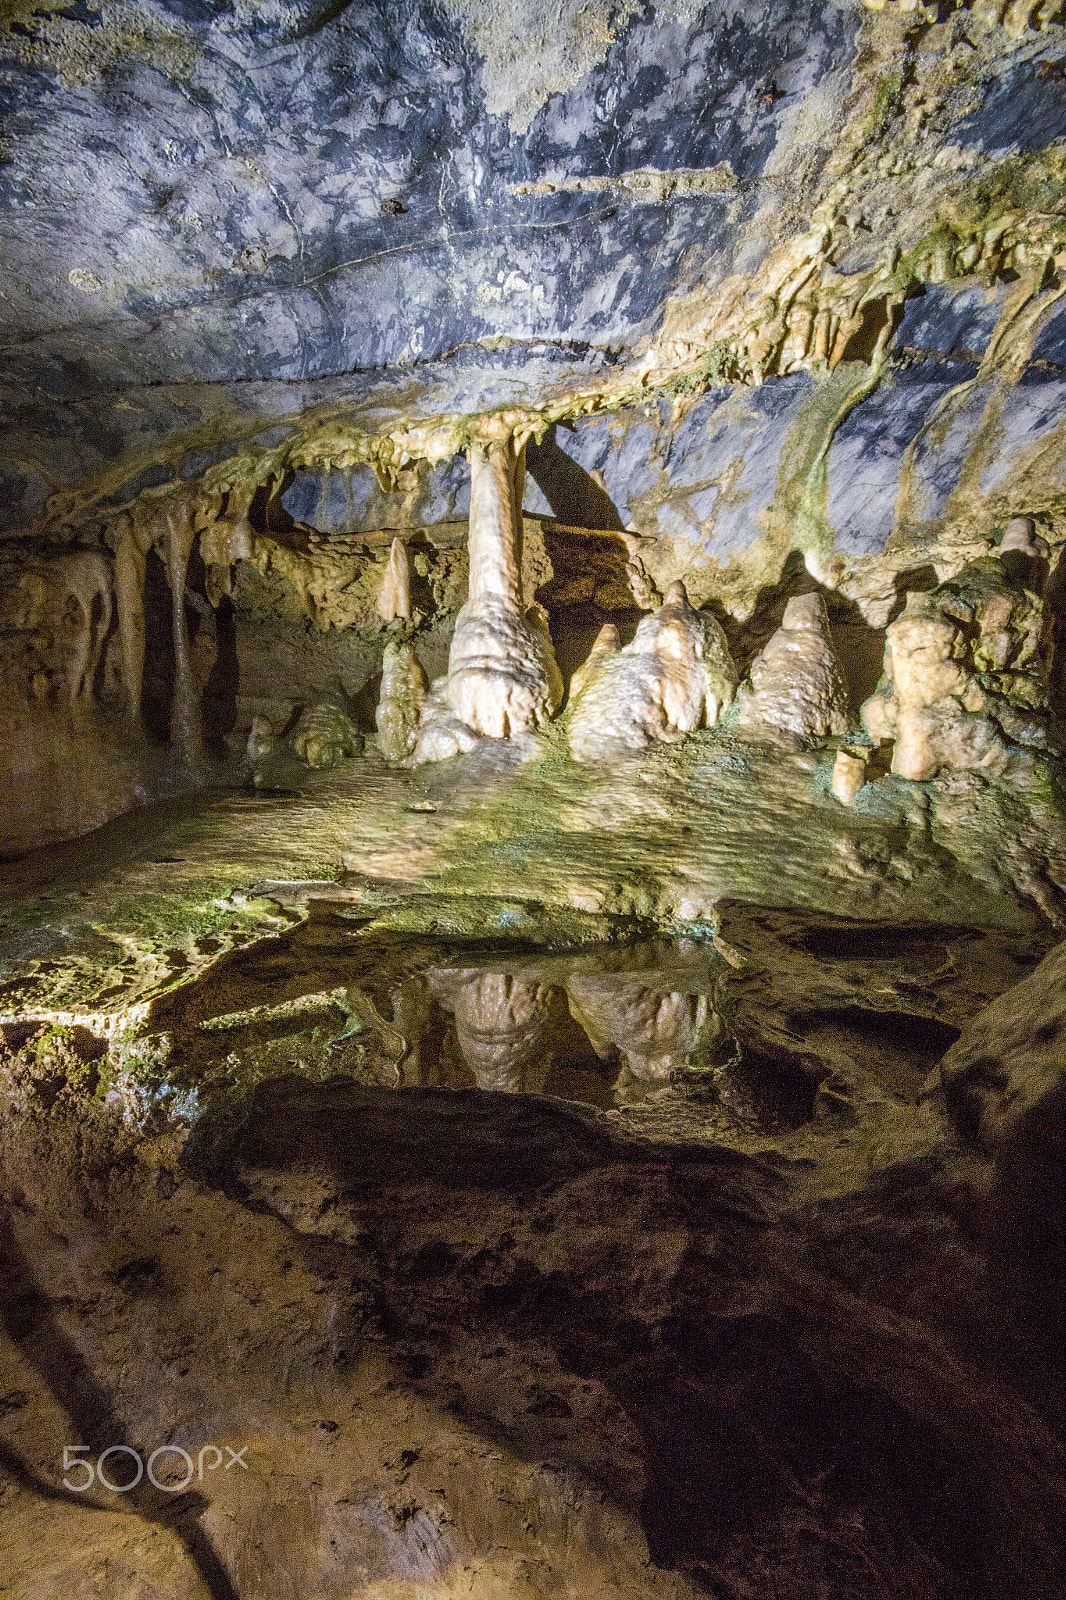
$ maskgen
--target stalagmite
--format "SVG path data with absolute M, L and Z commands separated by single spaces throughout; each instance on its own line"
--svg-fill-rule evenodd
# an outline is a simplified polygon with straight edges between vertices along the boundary
M 838 751 L 835 759 L 831 782 L 832 793 L 843 805 L 850 805 L 866 782 L 867 760 L 866 755 L 843 748 Z
M 723 631 L 712 615 L 692 609 L 682 582 L 671 584 L 662 607 L 642 620 L 631 644 L 618 650 L 618 631 L 609 624 L 601 631 L 589 659 L 572 684 L 571 749 L 576 759 L 585 761 L 603 758 L 627 749 L 643 749 L 659 741 L 669 742 L 699 727 L 713 725 L 732 700 L 738 679 Z
M 992 556 L 973 563 L 931 593 L 909 592 L 905 611 L 887 630 L 883 680 L 862 708 L 863 724 L 874 740 L 894 739 L 892 773 L 913 780 L 925 780 L 951 769 L 978 769 L 995 776 L 1005 772 L 1013 760 L 1008 744 L 1038 748 L 1046 746 L 1047 674 L 1041 652 L 1044 642 L 1044 609 L 1037 595 L 1010 580 L 1005 561 Z
M 1050 547 L 1044 539 L 1035 535 L 1035 527 L 1031 517 L 1015 516 L 1008 524 L 999 546 L 999 557 L 1010 581 L 1039 594 L 1043 593 L 1048 577 Z
M 335 677 L 303 712 L 292 735 L 292 747 L 298 758 L 314 769 L 330 769 L 344 758 L 362 754 L 362 740 L 350 714 L 348 698 L 340 680 Z
M 406 547 L 402 539 L 396 536 L 392 542 L 378 597 L 378 613 L 386 623 L 398 619 L 410 621 L 409 565 Z
M 587 686 L 594 678 L 607 661 L 622 649 L 618 627 L 607 622 L 600 630 L 588 658 L 574 673 L 571 680 L 570 696 L 571 702 L 575 702 Z
M 426 679 L 412 644 L 390 641 L 384 648 L 381 689 L 375 717 L 381 753 L 388 762 L 398 764 L 411 755 L 415 745 L 419 719 L 425 695 Z
M 276 737 L 272 724 L 268 718 L 260 714 L 253 717 L 245 749 L 245 770 L 253 787 L 257 789 L 263 785 L 263 765 L 275 747 Z
M 165 552 L 168 581 L 171 589 L 174 660 L 174 682 L 171 721 L 171 743 L 178 760 L 186 766 L 193 766 L 204 757 L 204 742 L 199 694 L 191 668 L 185 612 L 185 587 L 189 560 L 196 535 L 195 525 L 186 504 L 167 505 L 163 510 Z
M 469 596 L 458 616 L 450 650 L 448 673 L 426 699 L 415 761 L 440 760 L 471 747 L 478 736 L 501 739 L 527 732 L 549 718 L 561 703 L 563 686 L 543 610 L 536 606 L 524 609 L 521 581 L 521 515 L 522 455 L 510 437 L 471 447 L 471 498 L 469 528 Z
M 813 738 L 845 733 L 853 723 L 846 683 L 833 647 L 824 602 L 818 592 L 794 597 L 787 602 L 782 624 L 752 665 L 750 685 L 745 685 L 738 697 L 738 725 L 758 735 L 765 735 L 794 744 Z

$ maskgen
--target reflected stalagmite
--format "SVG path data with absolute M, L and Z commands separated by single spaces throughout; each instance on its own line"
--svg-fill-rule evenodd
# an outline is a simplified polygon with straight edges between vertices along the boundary
M 598 1054 L 606 1056 L 612 1046 L 620 1052 L 634 1077 L 645 1080 L 668 1079 L 673 1071 L 698 1064 L 698 1053 L 718 1033 L 718 1022 L 705 995 L 680 992 L 663 992 L 609 975 L 574 975 L 568 978 L 566 987 L 573 1016 L 582 1025 Z
M 519 1092 L 541 1092 L 551 1067 L 551 1056 L 545 1045 L 550 1018 L 549 1006 L 552 990 L 532 977 L 474 969 L 436 969 L 427 974 L 432 993 L 454 1014 L 460 1049 L 480 1088 Z

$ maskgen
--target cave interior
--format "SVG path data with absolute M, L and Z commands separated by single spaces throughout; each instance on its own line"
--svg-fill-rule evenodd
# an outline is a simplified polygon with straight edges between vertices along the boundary
M 1041 0 L 3 0 L 0 4 L 0 764 L 0 1596 L 45 1600 L 1063 1600 L 1066 1571 L 1066 10 Z

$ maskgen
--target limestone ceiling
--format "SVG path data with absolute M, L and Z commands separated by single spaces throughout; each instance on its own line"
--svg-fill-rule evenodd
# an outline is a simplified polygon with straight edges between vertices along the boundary
M 84 483 L 113 505 L 176 476 L 191 478 L 240 449 L 276 447 L 302 418 L 327 415 L 374 435 L 406 418 L 463 415 L 634 386 L 704 354 L 722 318 L 687 315 L 730 283 L 736 307 L 777 288 L 796 239 L 830 275 L 869 273 L 913 220 L 928 223 L 931 186 L 973 181 L 1021 152 L 1046 150 L 1066 128 L 1061 28 L 1012 36 L 963 11 L 937 27 L 828 0 L 737 6 L 565 0 L 454 0 L 335 4 L 127 0 L 54 9 L 8 0 L 0 49 L 4 112 L 2 156 L 4 525 L 17 532 Z M 849 191 L 857 186 L 863 205 L 846 215 Z

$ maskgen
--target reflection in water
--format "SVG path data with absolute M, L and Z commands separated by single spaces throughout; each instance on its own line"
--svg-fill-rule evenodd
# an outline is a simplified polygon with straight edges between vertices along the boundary
M 432 968 L 425 973 L 432 996 L 454 1016 L 457 1048 L 479 1087 L 514 1092 L 547 1092 L 577 1099 L 609 1100 L 612 1087 L 624 1099 L 635 1085 L 666 1082 L 675 1071 L 710 1065 L 710 1048 L 721 1028 L 705 994 L 655 988 L 648 984 L 649 973 L 566 971 L 566 962 L 556 958 L 546 971 L 503 971 L 480 967 Z M 589 961 L 577 958 L 573 964 L 587 968 Z
M 460 1051 L 480 1088 L 519 1092 L 542 1092 L 553 1064 L 547 1037 L 550 1021 L 552 990 L 535 979 L 516 974 L 475 969 L 439 969 L 431 969 L 427 975 L 432 994 L 454 1015 Z
M 573 975 L 566 984 L 572 1016 L 581 1024 L 601 1059 L 610 1059 L 612 1046 L 620 1052 L 632 1077 L 643 1080 L 666 1080 L 675 1070 L 703 1065 L 707 1047 L 720 1028 L 706 995 L 659 991 L 611 976 Z
M 828 1072 L 774 1014 L 737 1036 L 738 1010 L 730 985 L 732 971 L 713 947 L 682 939 L 558 950 L 420 937 L 353 940 L 346 930 L 311 929 L 305 951 L 299 938 L 252 958 L 233 956 L 172 1002 L 177 1017 L 199 1013 L 197 1054 L 208 1082 L 221 1054 L 228 1065 L 248 1063 L 258 1075 L 293 1070 L 352 1076 L 367 1085 L 538 1093 L 609 1109 L 648 1099 L 713 1104 L 733 1123 L 766 1129 L 798 1126 L 811 1115 L 814 1087 Z M 167 1021 L 165 1005 L 155 1021 Z

